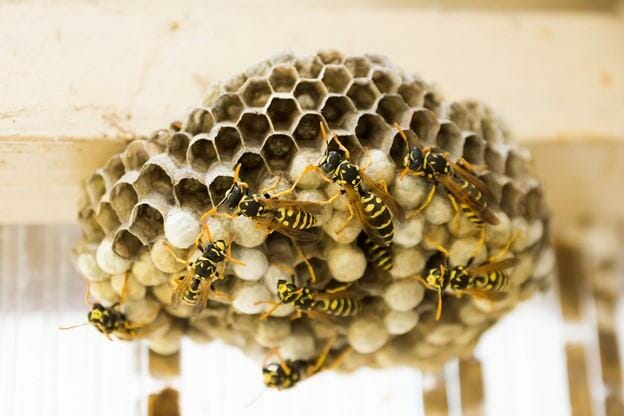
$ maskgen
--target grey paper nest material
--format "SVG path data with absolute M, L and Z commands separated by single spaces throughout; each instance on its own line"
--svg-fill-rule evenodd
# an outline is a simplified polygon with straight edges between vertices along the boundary
M 402 365 L 435 366 L 454 356 L 469 354 L 482 333 L 517 303 L 544 285 L 553 265 L 541 184 L 535 177 L 529 152 L 510 141 L 508 132 L 488 108 L 477 102 L 447 102 L 431 85 L 396 68 L 382 56 L 346 56 L 333 52 L 304 57 L 285 55 L 262 62 L 210 91 L 203 104 L 193 110 L 180 131 L 170 128 L 157 131 L 149 138 L 132 141 L 123 153 L 114 156 L 86 182 L 79 217 L 85 234 L 75 250 L 77 267 L 90 283 L 91 296 L 107 306 L 118 301 L 125 271 L 131 271 L 126 302 L 121 308 L 131 322 L 148 325 L 138 333 L 148 338 L 151 349 L 164 354 L 175 352 L 184 334 L 199 342 L 221 339 L 259 357 L 269 347 L 278 347 L 286 359 L 308 359 L 317 355 L 331 333 L 338 331 L 337 347 L 350 344 L 356 352 L 345 361 L 344 367 Z M 325 235 L 319 244 L 304 247 L 319 275 L 321 289 L 332 279 L 353 283 L 368 295 L 362 311 L 354 318 L 338 320 L 288 319 L 293 309 L 282 305 L 270 319 L 260 321 L 258 316 L 270 306 L 256 302 L 276 299 L 276 280 L 288 276 L 278 263 L 291 263 L 302 276 L 305 269 L 289 241 L 275 232 L 269 236 L 244 217 L 231 220 L 210 218 L 212 237 L 234 240 L 234 255 L 246 262 L 246 266 L 228 264 L 227 277 L 218 287 L 232 296 L 232 303 L 213 298 L 205 310 L 191 319 L 189 307 L 171 308 L 172 281 L 185 271 L 164 248 L 164 239 L 177 248 L 180 257 L 197 254 L 192 243 L 200 230 L 199 216 L 221 199 L 232 181 L 234 165 L 242 163 L 241 177 L 255 190 L 271 182 L 276 174 L 282 174 L 286 188 L 305 166 L 318 161 L 325 146 L 318 126 L 323 119 L 351 150 L 352 161 L 366 165 L 369 176 L 385 180 L 397 201 L 408 211 L 419 206 L 428 189 L 422 177 L 399 178 L 405 146 L 392 125 L 398 122 L 414 142 L 445 148 L 454 160 L 461 156 L 473 164 L 486 166 L 488 172 L 482 178 L 492 190 L 496 204 L 491 204 L 501 224 L 486 227 L 486 243 L 476 257 L 479 263 L 496 254 L 516 234 L 511 250 L 520 261 L 510 274 L 509 294 L 504 301 L 491 302 L 469 296 L 445 296 L 443 318 L 435 321 L 436 294 L 409 277 L 420 274 L 434 251 L 432 240 L 450 249 L 450 265 L 466 264 L 478 241 L 474 226 L 462 216 L 459 229 L 450 225 L 455 214 L 441 186 L 428 209 L 403 224 L 397 223 L 392 249 L 394 266 L 388 274 L 371 266 L 355 241 L 361 229 L 355 220 L 340 234 L 335 233 L 347 215 L 345 199 L 339 198 L 320 220 Z M 324 200 L 336 190 L 313 173 L 303 178 L 297 193 L 299 199 Z

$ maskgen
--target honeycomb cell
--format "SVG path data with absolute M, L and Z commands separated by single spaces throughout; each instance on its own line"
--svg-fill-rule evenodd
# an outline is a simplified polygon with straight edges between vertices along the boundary
M 542 190 L 537 187 L 533 187 L 525 196 L 525 201 L 526 213 L 529 219 L 534 220 L 541 218 L 544 214 L 543 203 L 543 197 Z
M 397 166 L 402 166 L 404 158 L 408 151 L 408 147 L 407 145 L 398 132 L 394 132 L 394 137 L 390 148 L 389 153 L 391 157 L 394 161 Z M 410 146 L 418 143 L 417 136 L 410 130 L 403 130 L 404 134 L 407 135 Z
M 401 85 L 398 89 L 398 93 L 402 96 L 405 101 L 410 107 L 415 108 L 422 107 L 425 101 L 425 95 L 427 91 L 427 87 L 422 81 L 418 80 L 412 80 L 411 82 Z
M 434 92 L 430 91 L 425 94 L 424 99 L 423 107 L 427 108 L 438 116 L 440 116 L 441 104 L 441 98 Z
M 162 195 L 167 197 L 167 199 L 173 200 L 172 187 L 172 180 L 161 166 L 154 164 L 146 164 L 140 174 L 134 185 L 134 186 L 140 198 L 144 197 L 152 193 Z
M 316 54 L 323 64 L 327 65 L 336 64 L 340 64 L 344 61 L 344 57 L 339 51 L 333 50 L 327 50 L 325 51 L 320 51 Z
M 241 136 L 237 128 L 232 126 L 222 126 L 218 132 L 214 140 L 215 146 L 221 161 L 229 161 L 239 153 L 242 148 L 242 141 Z
M 122 160 L 120 156 L 114 156 L 106 163 L 103 170 L 104 174 L 109 178 L 110 183 L 114 183 L 116 181 L 124 174 L 125 170 Z
M 86 187 L 86 191 L 92 204 L 95 205 L 102 198 L 106 191 L 105 181 L 103 177 L 100 173 L 94 173 L 87 182 Z
M 267 102 L 272 92 L 267 80 L 260 78 L 247 79 L 240 92 L 244 102 L 251 107 L 263 107 Z
M 209 191 L 213 206 L 217 204 L 224 199 L 225 193 L 231 188 L 233 181 L 233 172 L 232 176 L 218 175 L 210 182 L 209 187 Z
M 294 89 L 294 95 L 300 107 L 304 110 L 317 110 L 327 93 L 327 91 L 322 83 L 317 80 L 301 80 Z
M 503 149 L 499 149 L 498 146 L 494 147 L 488 144 L 485 150 L 485 162 L 488 166 L 488 170 L 501 174 L 505 172 L 506 167 L 506 163 L 507 151 L 503 151 Z
M 133 257 L 137 256 L 143 247 L 143 245 L 140 240 L 127 229 L 120 229 L 115 235 L 113 239 L 112 248 L 115 253 L 123 258 L 127 259 Z
M 519 154 L 515 152 L 510 152 L 507 158 L 505 168 L 505 172 L 507 176 L 514 177 L 519 177 L 526 173 L 525 164 L 526 166 L 526 160 Z
M 213 141 L 204 136 L 205 137 L 199 137 L 190 144 L 188 155 L 188 160 L 191 167 L 201 172 L 207 171 L 217 160 L 217 152 Z
M 247 76 L 244 74 L 238 74 L 225 81 L 223 85 L 224 90 L 229 93 L 234 93 L 238 91 L 240 89 L 247 79 Z
M 371 69 L 372 64 L 368 58 L 364 57 L 348 57 L 344 62 L 344 64 L 354 77 L 366 77 Z
M 100 206 L 95 218 L 97 222 L 106 234 L 116 229 L 120 225 L 120 221 L 116 213 L 111 204 L 107 202 L 102 202 Z
M 454 123 L 450 122 L 446 122 L 441 124 L 437 137 L 437 145 L 441 148 L 449 152 L 452 157 L 456 158 L 461 156 L 462 149 L 463 143 L 461 131 L 459 129 Z
M 127 148 L 122 155 L 123 164 L 124 164 L 126 171 L 138 170 L 146 163 L 149 158 L 149 154 L 147 151 L 145 142 L 140 140 L 135 140 L 129 144 Z
M 187 120 L 187 123 L 184 129 L 186 132 L 193 136 L 202 133 L 206 133 L 210 131 L 214 125 L 214 118 L 211 112 L 208 108 L 202 107 L 195 107 L 191 112 Z
M 246 147 L 255 147 L 259 148 L 261 144 L 270 132 L 271 128 L 269 120 L 265 114 L 261 113 L 244 113 L 239 121 L 238 126 L 241 136 Z
M 344 93 L 344 92 L 352 79 L 350 72 L 342 65 L 329 65 L 324 68 L 322 76 L 322 81 L 330 93 Z
M 260 176 L 263 174 L 266 168 L 266 164 L 261 155 L 257 153 L 253 152 L 246 152 L 238 159 L 237 164 L 241 163 L 240 176 L 242 180 L 250 183 L 258 181 Z
M 112 189 L 110 195 L 110 202 L 112 207 L 115 211 L 121 222 L 127 221 L 133 208 L 138 203 L 138 196 L 132 185 L 122 182 L 115 185 Z
M 391 140 L 393 136 L 392 131 L 388 125 L 384 121 L 382 117 L 376 114 L 365 114 L 360 116 L 356 126 L 355 133 L 360 143 L 364 147 L 372 147 L 387 151 L 391 148 Z
M 295 143 L 294 143 L 292 138 L 285 134 L 273 134 L 267 139 L 262 148 L 261 153 L 262 155 L 269 165 L 270 169 L 277 171 L 286 170 L 295 153 L 296 149 Z
M 216 122 L 236 122 L 243 110 L 243 103 L 237 94 L 224 94 L 215 101 L 213 108 L 214 117 Z
M 510 182 L 503 186 L 501 200 L 500 204 L 503 211 L 507 213 L 511 217 L 515 216 L 520 215 L 524 208 L 521 203 L 523 199 L 523 194 L 514 183 Z
M 275 92 L 280 93 L 291 92 L 294 86 L 298 79 L 297 71 L 294 66 L 287 64 L 283 64 L 273 68 L 269 77 L 270 84 Z
M 372 76 L 372 80 L 375 85 L 379 91 L 383 94 L 395 94 L 401 84 L 401 80 L 396 72 L 380 68 L 378 68 L 373 71 Z
M 154 207 L 145 203 L 140 203 L 136 208 L 135 218 L 129 229 L 130 232 L 138 238 L 144 244 L 148 244 L 153 241 L 164 232 L 163 224 L 164 220 L 163 215 Z
M 364 150 L 358 137 L 352 135 L 336 134 L 336 136 L 343 146 L 347 148 L 350 154 L 351 160 L 359 160 L 363 154 Z M 330 149 L 335 150 L 339 150 L 338 146 L 333 140 L 328 145 Z
M 297 126 L 294 131 L 293 136 L 297 144 L 302 147 L 319 148 L 323 140 L 320 129 L 320 124 L 324 119 L 317 113 L 307 113 L 302 116 L 297 123 Z
M 368 79 L 361 80 L 355 79 L 348 90 L 347 95 L 353 102 L 358 110 L 367 110 L 373 107 L 373 106 L 379 97 L 379 93 L 376 87 Z
M 376 112 L 383 117 L 386 122 L 391 125 L 395 123 L 402 124 L 405 118 L 409 116 L 408 111 L 408 107 L 400 95 L 387 95 L 382 97 L 377 106 Z
M 90 242 L 95 242 L 100 241 L 104 238 L 105 234 L 101 227 L 97 222 L 95 218 L 95 213 L 90 209 L 84 209 L 79 212 L 78 217 L 81 224 L 81 228 L 85 237 L 85 241 Z
M 184 208 L 188 208 L 192 209 L 197 213 L 203 213 L 211 204 L 210 195 L 206 186 L 196 178 L 184 178 L 177 183 L 174 188 L 174 193 L 179 205 Z
M 167 147 L 167 151 L 178 164 L 182 164 L 186 162 L 186 155 L 191 138 L 189 134 L 185 132 L 179 132 L 172 135 L 168 143 Z
M 350 126 L 356 113 L 356 109 L 350 99 L 342 95 L 330 95 L 326 100 L 321 110 L 321 112 L 325 120 L 331 129 L 345 129 Z
M 332 279 L 327 262 L 320 258 L 316 257 L 309 257 L 308 260 L 312 267 L 316 275 L 317 280 L 316 285 L 321 287 L 328 283 Z M 303 259 L 299 258 L 295 267 L 296 276 L 295 283 L 300 286 L 310 284 L 310 274 L 308 268 Z
M 323 64 L 320 59 L 316 56 L 306 57 L 298 58 L 295 62 L 295 66 L 301 78 L 317 78 L 319 75 L 323 67 Z
M 469 162 L 473 164 L 479 165 L 484 162 L 484 155 L 486 143 L 479 135 L 472 133 L 468 133 L 464 139 L 463 154 L 463 158 Z
M 290 130 L 294 122 L 298 118 L 301 113 L 297 103 L 293 98 L 289 97 L 275 96 L 277 97 L 273 97 L 267 109 L 267 113 L 272 123 L 274 130 Z

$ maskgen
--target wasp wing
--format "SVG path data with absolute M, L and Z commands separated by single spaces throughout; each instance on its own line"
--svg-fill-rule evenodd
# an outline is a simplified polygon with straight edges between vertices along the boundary
M 456 292 L 460 294 L 465 294 L 481 299 L 492 301 L 501 301 L 507 298 L 508 294 L 504 292 L 494 291 L 486 291 L 475 289 L 465 289 L 456 291 Z
M 488 263 L 475 267 L 471 267 L 466 270 L 467 273 L 473 276 L 477 275 L 481 275 L 485 274 L 504 270 L 514 266 L 519 263 L 519 259 L 514 257 Z
M 259 201 L 264 207 L 268 209 L 291 208 L 301 211 L 310 213 L 314 215 L 320 215 L 324 213 L 324 206 L 317 202 L 312 201 L 290 200 L 286 200 L 275 198 L 260 198 Z
M 176 308 L 180 306 L 182 299 L 190 286 L 194 276 L 195 272 L 193 266 L 188 266 L 186 274 L 181 281 L 179 281 L 172 295 L 171 302 L 173 307 Z
M 192 314 L 195 315 L 199 313 L 206 307 L 209 296 L 211 291 L 210 284 L 210 279 L 204 279 L 200 284 L 198 288 L 198 293 L 195 305 L 193 305 Z
M 352 208 L 365 233 L 376 243 L 383 246 L 387 246 L 387 243 L 379 233 L 375 226 L 370 222 L 369 215 L 365 211 L 364 207 L 361 202 L 359 195 L 354 189 L 346 185 L 344 188 L 348 201 Z
M 462 163 L 458 161 L 452 164 L 453 170 L 456 174 L 472 184 L 487 198 L 491 200 L 494 199 L 492 194 L 489 188 L 476 174 L 472 168 L 467 166 L 467 162 Z
M 499 220 L 491 210 L 484 204 L 473 197 L 461 186 L 457 180 L 450 176 L 441 175 L 438 177 L 439 181 L 451 195 L 464 204 L 465 204 L 483 220 L 489 224 L 494 225 L 498 224 Z
M 403 222 L 405 221 L 405 213 L 403 209 L 397 201 L 389 194 L 387 190 L 376 182 L 369 176 L 360 169 L 360 176 L 366 187 L 371 191 L 381 198 L 383 202 L 386 206 L 392 213 L 396 217 L 398 221 Z
M 283 225 L 274 220 L 270 217 L 257 217 L 255 220 L 257 225 L 269 232 L 273 232 L 274 231 L 279 233 L 294 240 L 302 242 L 314 242 L 319 240 L 320 236 L 316 231 L 310 229 L 306 230 L 300 230 L 291 228 Z

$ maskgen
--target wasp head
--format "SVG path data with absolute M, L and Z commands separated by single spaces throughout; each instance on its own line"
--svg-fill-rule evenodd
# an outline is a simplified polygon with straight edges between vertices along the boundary
M 248 186 L 243 183 L 234 183 L 230 189 L 226 193 L 223 200 L 224 205 L 229 209 L 235 209 L 238 205 L 242 198 L 247 194 Z
M 111 314 L 109 310 L 105 307 L 98 303 L 96 303 L 88 313 L 87 317 L 88 321 L 92 324 L 101 332 L 110 332 L 113 328 L 112 329 L 113 324 Z
M 444 287 L 444 281 L 446 273 L 446 267 L 443 265 L 439 265 L 429 270 L 427 275 L 424 278 L 425 282 L 433 289 L 439 290 Z
M 228 247 L 226 242 L 223 240 L 216 240 L 205 246 L 204 252 L 204 256 L 215 262 L 219 262 L 225 259 Z
M 324 173 L 329 175 L 335 171 L 343 159 L 341 155 L 338 151 L 334 150 L 328 150 L 322 157 L 318 164 L 318 166 Z
M 403 166 L 411 171 L 416 172 L 421 172 L 424 167 L 424 160 L 423 153 L 420 147 L 414 145 L 408 152 L 405 156 L 403 163 Z
M 292 387 L 299 381 L 299 377 L 298 373 L 293 371 L 287 372 L 277 363 L 271 363 L 263 368 L 263 381 L 266 387 L 271 388 L 275 388 L 280 390 Z

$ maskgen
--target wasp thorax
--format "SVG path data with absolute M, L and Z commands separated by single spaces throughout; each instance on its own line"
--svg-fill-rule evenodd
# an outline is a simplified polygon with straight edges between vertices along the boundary
M 227 208 L 231 209 L 235 209 L 238 205 L 241 200 L 246 193 L 246 188 L 244 185 L 234 184 L 226 193 L 224 197 L 224 204 Z
M 447 158 L 443 154 L 430 152 L 427 156 L 426 163 L 426 170 L 428 174 L 435 176 L 440 174 L 447 175 L 451 173 L 451 167 L 449 162 Z

